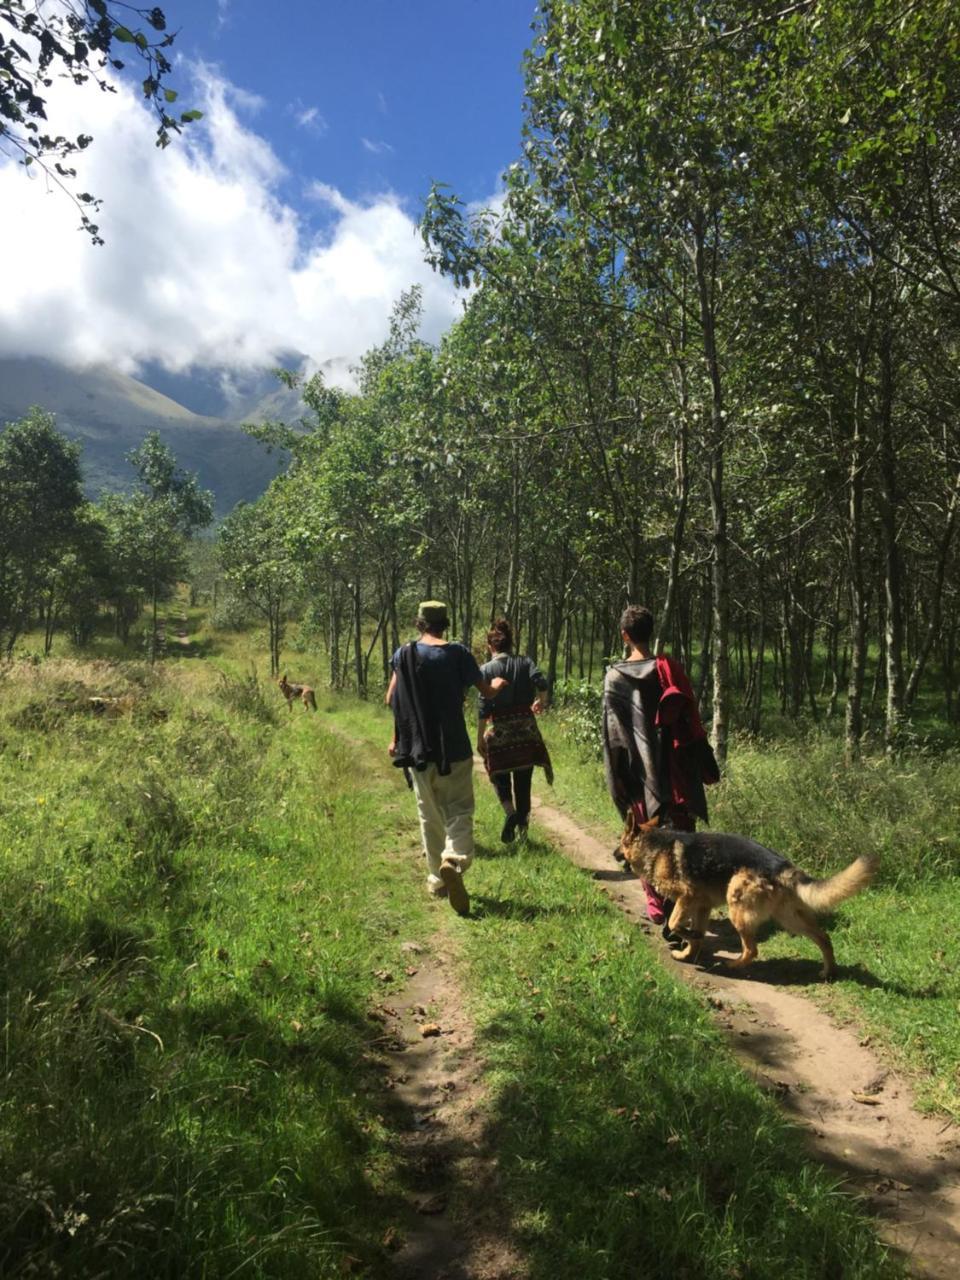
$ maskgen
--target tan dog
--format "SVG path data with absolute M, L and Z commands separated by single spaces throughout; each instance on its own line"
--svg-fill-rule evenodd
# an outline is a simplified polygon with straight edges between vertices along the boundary
M 668 927 L 685 938 L 686 946 L 672 954 L 679 960 L 696 961 L 712 909 L 725 904 L 742 943 L 742 954 L 728 966 L 737 969 L 745 968 L 757 957 L 756 933 L 763 922 L 772 918 L 790 933 L 806 936 L 817 944 L 823 955 L 823 979 L 834 977 L 836 963 L 830 938 L 818 924 L 815 913 L 826 911 L 867 887 L 876 872 L 878 859 L 862 855 L 841 872 L 825 880 L 815 880 L 778 853 L 740 835 L 709 832 L 690 833 L 658 828 L 658 822 L 638 823 L 631 812 L 619 847 L 636 875 L 652 884 L 659 894 L 675 902 Z
M 286 699 L 291 713 L 293 701 L 297 699 L 301 700 L 305 710 L 312 708 L 315 712 L 318 710 L 314 691 L 310 686 L 293 684 L 288 682 L 286 673 L 284 673 L 278 682 L 278 686 Z

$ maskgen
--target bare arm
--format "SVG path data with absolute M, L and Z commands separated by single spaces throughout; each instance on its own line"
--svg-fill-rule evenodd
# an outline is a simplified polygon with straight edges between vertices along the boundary
M 474 686 L 482 696 L 487 699 L 493 699 L 501 689 L 509 686 L 510 682 L 503 677 L 497 676 L 490 681 L 482 680 L 475 682 Z
M 392 703 L 393 696 L 396 689 L 397 681 L 397 673 L 393 671 L 384 699 L 386 705 L 390 706 Z

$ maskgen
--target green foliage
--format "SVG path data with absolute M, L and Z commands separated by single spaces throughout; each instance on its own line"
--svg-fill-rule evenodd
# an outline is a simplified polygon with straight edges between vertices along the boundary
M 569 680 L 558 683 L 555 687 L 553 701 L 564 734 L 575 744 L 584 762 L 596 763 L 602 759 L 603 752 L 602 735 L 602 689 L 599 684 L 592 684 L 586 681 Z
M 56 428 L 53 417 L 35 408 L 25 419 L 7 426 L 0 435 L 0 649 L 9 656 L 17 639 L 40 608 L 46 578 L 67 555 L 83 555 L 91 547 L 92 527 L 85 518 L 78 450 Z
M 219 697 L 223 704 L 236 714 L 246 716 L 265 724 L 275 724 L 279 721 L 276 698 L 272 691 L 265 690 L 254 666 L 250 670 L 245 674 L 237 675 L 224 671 L 220 673 L 221 683 L 217 691 Z
M 9 1274 L 224 1274 L 239 1266 L 254 1276 L 341 1276 L 349 1256 L 374 1271 L 384 1263 L 379 1241 L 394 1215 L 397 1164 L 384 1129 L 383 1100 L 368 1060 L 380 1028 L 365 1015 L 384 988 L 372 971 L 403 966 L 400 940 L 422 937 L 425 915 L 406 866 L 383 862 L 382 820 L 393 804 L 392 777 L 371 776 L 358 788 L 358 763 L 324 735 L 318 718 L 277 727 L 246 706 L 234 712 L 192 663 L 170 672 L 126 664 L 52 663 L 12 668 L 0 687 L 4 771 L 0 787 L 0 848 L 5 864 L 1 918 L 4 1097 L 0 1167 L 0 1248 Z M 26 706 L 58 702 L 68 695 L 75 710 L 62 712 L 55 735 L 22 714 Z M 92 716 L 79 710 L 91 693 L 133 699 L 118 715 Z
M 954 878 L 960 871 L 960 818 L 952 799 L 960 782 L 960 761 L 954 753 L 912 757 L 908 762 L 867 755 L 857 767 L 844 766 L 841 747 L 835 738 L 812 733 L 790 743 L 741 743 L 733 756 L 723 784 L 712 796 L 712 824 L 719 829 L 748 831 L 756 839 L 782 851 L 810 873 L 822 874 L 861 854 L 877 854 L 881 860 L 880 880 L 907 890 L 919 880 Z
M 167 53 L 176 36 L 166 31 L 166 19 L 161 8 L 109 3 L 105 0 L 64 0 L 54 10 L 20 0 L 1 0 L 0 5 L 0 151 L 17 155 L 24 166 L 36 163 L 53 183 L 66 191 L 66 182 L 76 177 L 76 170 L 63 163 L 87 148 L 94 139 L 84 133 L 71 137 L 47 133 L 46 94 L 54 75 L 62 75 L 80 87 L 91 81 L 102 91 L 116 92 L 108 77 L 110 69 L 124 69 L 115 44 L 132 46 L 148 71 L 141 88 L 157 119 L 156 145 L 166 147 L 173 133 L 181 133 L 181 125 L 201 118 L 203 113 L 194 109 L 175 118 L 165 109 L 178 95 L 164 85 L 164 78 L 172 69 Z M 87 211 L 99 209 L 100 201 L 86 191 L 72 196 L 81 213 L 81 225 L 96 245 L 104 243 Z M 132 31 L 118 19 L 118 8 L 141 19 L 157 37 L 140 30 Z
M 244 602 L 268 622 L 271 674 L 279 674 L 279 654 L 284 632 L 285 612 L 301 580 L 301 570 L 288 548 L 289 530 L 284 503 L 287 491 L 283 481 L 275 481 L 266 495 L 254 504 L 239 504 L 223 523 L 219 531 L 217 548 L 220 567 L 228 582 Z

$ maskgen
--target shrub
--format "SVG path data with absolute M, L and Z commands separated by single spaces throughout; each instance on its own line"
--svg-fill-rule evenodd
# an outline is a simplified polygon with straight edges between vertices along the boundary
M 558 710 L 562 727 L 575 744 L 583 761 L 602 759 L 602 686 L 582 679 L 562 682 L 558 681 L 554 691 L 554 703 Z
M 276 697 L 271 693 L 269 698 L 260 681 L 255 667 L 251 665 L 250 671 L 246 675 L 234 676 L 224 672 L 220 672 L 220 683 L 217 689 L 219 700 L 230 710 L 265 724 L 276 724 L 278 720 Z

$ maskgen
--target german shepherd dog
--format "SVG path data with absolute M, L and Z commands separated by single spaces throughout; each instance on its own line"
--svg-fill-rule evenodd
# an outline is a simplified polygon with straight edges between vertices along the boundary
M 305 711 L 311 708 L 316 712 L 318 710 L 314 691 L 311 687 L 304 685 L 292 684 L 288 682 L 285 672 L 278 681 L 278 686 L 287 701 L 288 708 L 292 714 L 293 701 L 297 699 L 302 701 Z
M 816 943 L 823 955 L 823 979 L 828 980 L 835 975 L 835 958 L 829 937 L 817 922 L 815 913 L 827 911 L 868 886 L 877 870 L 878 858 L 861 855 L 844 870 L 824 881 L 812 878 L 776 852 L 740 835 L 709 832 L 690 833 L 659 828 L 658 819 L 643 824 L 630 812 L 620 848 L 635 874 L 652 884 L 659 894 L 676 902 L 669 920 L 669 928 L 683 937 L 685 945 L 673 955 L 678 960 L 696 962 L 712 909 L 725 904 L 742 944 L 742 954 L 727 967 L 744 970 L 758 954 L 756 935 L 761 923 L 772 918 L 790 933 L 806 936 Z

